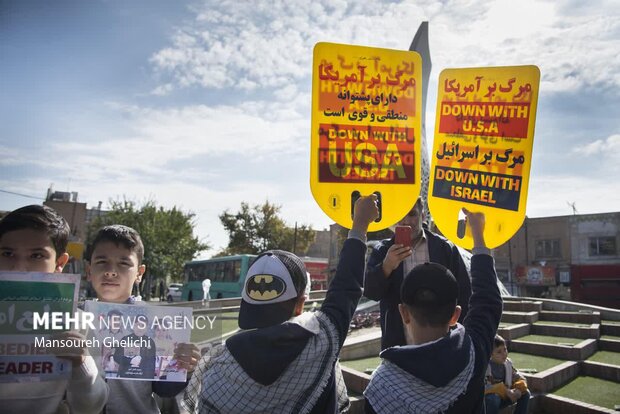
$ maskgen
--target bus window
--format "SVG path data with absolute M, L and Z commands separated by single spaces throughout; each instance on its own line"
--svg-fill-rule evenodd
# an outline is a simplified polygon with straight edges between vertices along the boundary
M 232 262 L 234 267 L 233 270 L 234 277 L 234 281 L 240 281 L 240 280 L 241 274 L 241 264 L 242 264 L 240 260 Z M 241 281 L 241 282 L 245 282 L 243 281 Z
M 201 281 L 207 278 L 211 279 L 213 281 L 215 274 L 214 263 L 205 263 L 201 265 L 201 268 L 200 277 L 199 282 L 203 282 Z
M 220 261 L 220 262 L 215 263 L 215 268 L 214 277 L 213 281 L 220 282 L 224 281 L 224 269 L 225 263 Z
M 224 269 L 224 277 L 223 281 L 226 282 L 236 282 L 238 279 L 238 275 L 236 278 L 235 275 L 234 269 L 235 265 L 238 261 L 227 261 L 223 264 L 225 264 Z

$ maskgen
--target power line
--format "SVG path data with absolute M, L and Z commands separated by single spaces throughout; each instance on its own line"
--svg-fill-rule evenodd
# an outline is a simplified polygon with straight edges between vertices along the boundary
M 45 200 L 45 198 L 28 195 L 10 191 L 0 189 L 0 192 L 19 196 L 34 199 L 41 200 Z

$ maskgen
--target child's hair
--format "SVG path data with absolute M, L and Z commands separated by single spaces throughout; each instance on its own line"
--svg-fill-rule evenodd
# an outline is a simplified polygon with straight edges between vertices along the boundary
M 29 205 L 15 210 L 6 215 L 0 222 L 0 237 L 9 232 L 20 230 L 29 229 L 45 232 L 50 239 L 56 253 L 56 258 L 65 253 L 67 247 L 70 230 L 68 223 L 60 214 L 53 209 L 47 206 L 35 205 Z
M 454 313 L 458 296 L 458 285 L 455 278 L 449 269 L 439 263 L 425 263 L 415 267 L 405 277 L 401 286 L 401 303 L 407 306 L 414 319 L 422 326 L 429 327 L 438 327 L 449 323 Z
M 422 290 L 416 297 L 416 305 L 406 305 L 409 309 L 413 317 L 421 326 L 430 327 L 439 327 L 444 325 L 450 321 L 455 309 L 455 303 L 441 304 L 437 304 L 437 297 L 434 292 L 427 290 Z
M 506 344 L 506 342 L 504 338 L 498 334 L 496 334 L 494 340 L 494 348 L 496 348 L 503 345 L 505 346 Z
M 104 242 L 111 242 L 128 249 L 136 254 L 139 266 L 142 262 L 144 255 L 144 247 L 140 236 L 137 231 L 130 227 L 122 225 L 109 225 L 99 229 L 90 245 L 89 245 L 86 257 L 89 262 L 97 245 Z

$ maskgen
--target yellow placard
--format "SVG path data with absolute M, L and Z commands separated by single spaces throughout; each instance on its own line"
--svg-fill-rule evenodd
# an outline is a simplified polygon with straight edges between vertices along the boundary
M 350 228 L 352 224 L 352 198 L 354 194 L 368 195 L 378 191 L 381 199 L 381 219 L 370 225 L 369 230 L 374 231 L 388 227 L 404 217 L 414 204 L 420 192 L 421 172 L 420 166 L 422 95 L 422 65 L 420 55 L 414 52 L 319 42 L 314 48 L 310 178 L 312 194 L 323 211 L 338 224 Z
M 463 234 L 458 230 L 459 212 L 462 207 L 485 213 L 486 219 L 485 239 L 489 248 L 500 246 L 512 237 L 520 227 L 525 217 L 540 75 L 539 67 L 533 66 L 446 69 L 440 73 L 435 131 L 429 189 L 429 209 L 438 227 L 445 236 L 460 246 L 469 249 L 474 246 L 470 233 Z
M 68 242 L 67 248 L 66 250 L 70 257 L 73 257 L 78 260 L 81 260 L 83 255 L 84 249 L 84 245 L 83 243 L 75 242 Z

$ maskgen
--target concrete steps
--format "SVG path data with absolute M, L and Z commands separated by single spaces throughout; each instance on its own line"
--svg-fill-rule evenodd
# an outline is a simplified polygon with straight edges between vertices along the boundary
M 504 311 L 519 312 L 538 312 L 542 311 L 542 301 L 528 301 L 526 300 L 522 301 L 508 300 L 504 300 Z
M 501 320 L 503 326 L 497 330 L 507 341 L 509 351 L 558 359 L 565 361 L 544 371 L 531 374 L 525 373 L 530 389 L 533 393 L 529 413 L 545 412 L 588 413 L 608 413 L 612 411 L 581 402 L 560 397 L 552 394 L 554 390 L 564 386 L 576 378 L 582 376 L 588 376 L 616 382 L 620 384 L 620 367 L 586 360 L 597 352 L 602 350 L 620 353 L 620 311 L 616 310 L 554 300 L 527 298 L 522 300 L 512 298 L 504 298 L 504 309 Z M 376 355 L 379 349 L 380 333 L 376 331 L 368 335 L 361 335 L 357 338 L 347 338 L 341 359 L 354 359 Z M 361 394 L 369 379 L 368 375 L 346 368 L 345 381 L 352 394 L 350 399 L 353 413 L 363 413 L 364 398 Z M 528 335 L 539 335 L 555 337 L 578 338 L 583 340 L 573 345 L 568 344 L 542 343 L 526 341 L 521 338 Z M 508 406 L 500 413 L 510 414 L 512 409 Z
M 535 311 L 519 312 L 521 311 L 504 311 L 501 318 L 501 322 L 508 323 L 526 323 L 531 324 L 538 321 L 539 313 Z
M 572 346 L 566 345 L 541 343 L 518 340 L 514 340 L 509 343 L 509 351 L 542 356 L 570 361 L 582 361 L 588 358 L 598 350 L 598 340 L 594 339 L 585 339 L 585 340 Z
M 544 321 L 552 321 L 572 323 L 579 324 L 601 324 L 601 318 L 599 312 L 582 312 L 560 311 L 539 311 L 539 320 Z M 620 328 L 620 325 L 617 327 Z
M 600 336 L 600 324 L 593 324 L 586 326 L 555 325 L 551 322 L 547 323 L 539 322 L 532 324 L 530 332 L 531 334 L 552 336 L 567 337 L 585 339 L 591 338 L 598 339 Z
M 603 335 L 607 335 L 620 337 L 620 324 L 616 323 L 612 323 L 608 321 L 601 321 L 601 334 Z

